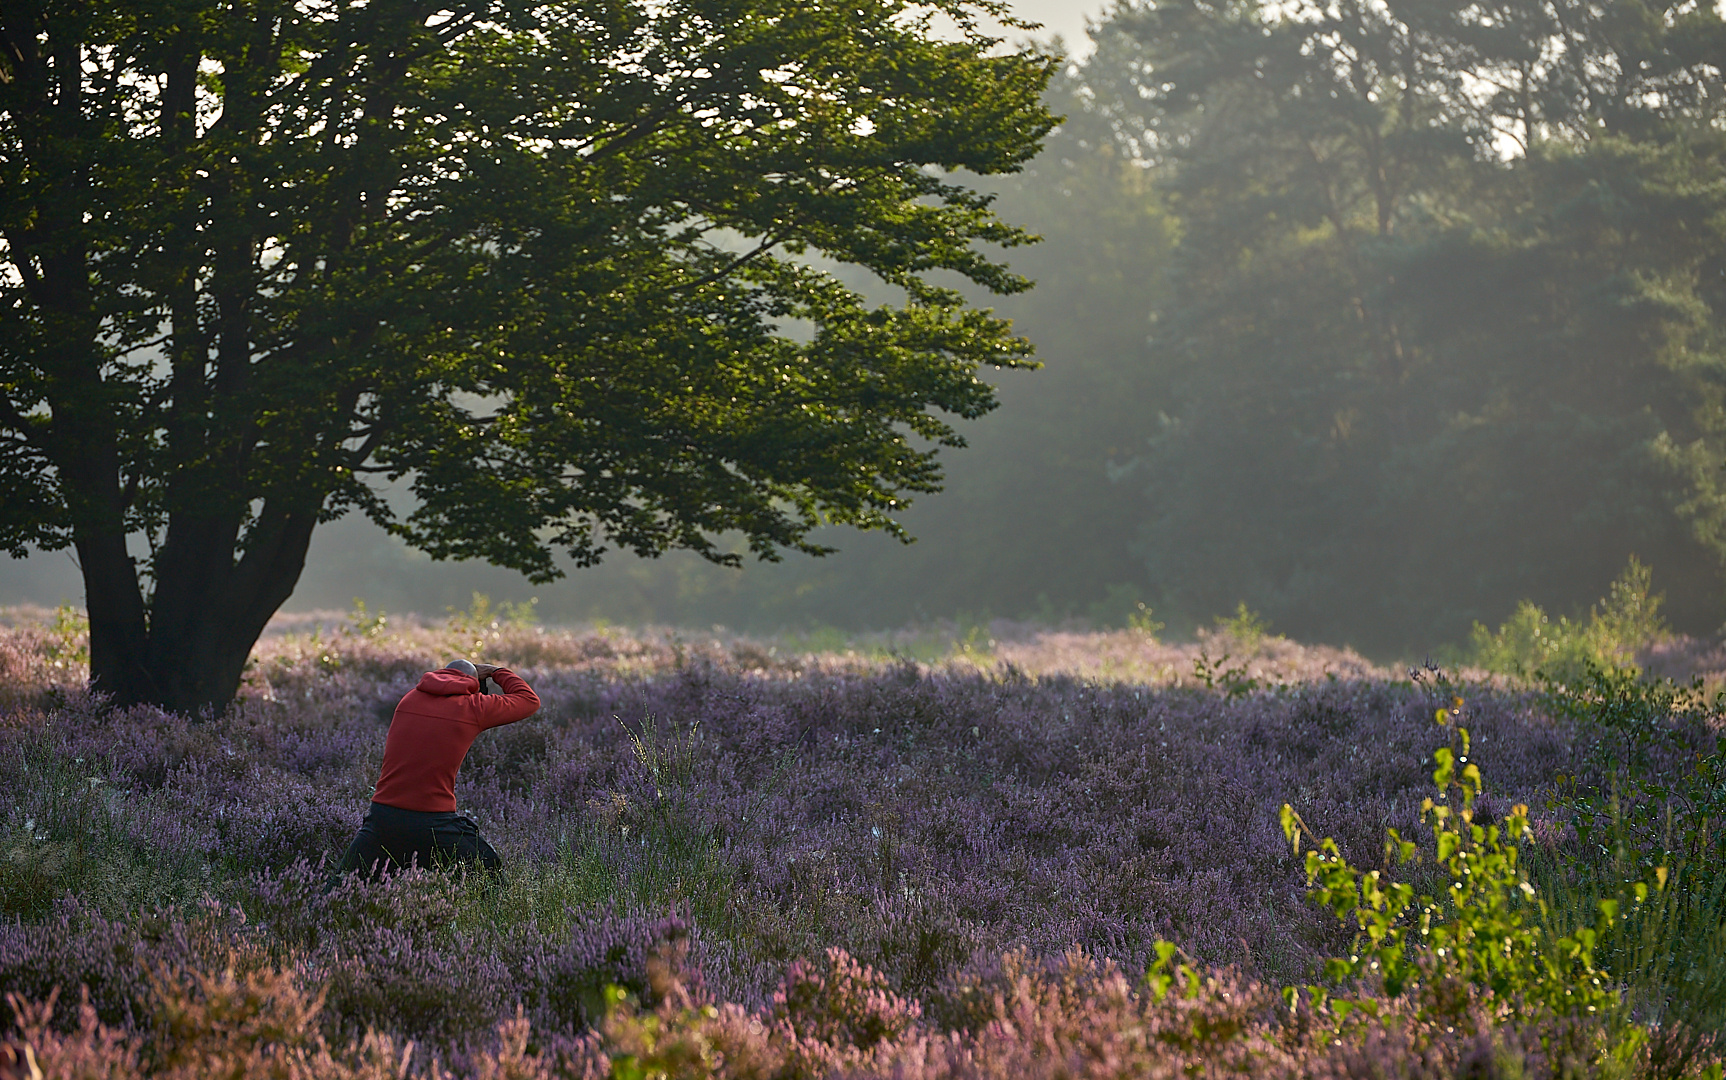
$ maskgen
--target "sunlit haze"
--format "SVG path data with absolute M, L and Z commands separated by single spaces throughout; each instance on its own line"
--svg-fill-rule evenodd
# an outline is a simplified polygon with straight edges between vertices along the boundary
M 1091 44 L 1086 32 L 1086 18 L 1095 18 L 1107 5 L 1101 2 L 1078 3 L 1071 0 L 1022 0 L 1012 6 L 1022 18 L 1042 24 L 1042 29 L 1035 34 L 1040 39 L 1059 35 L 1063 40 L 1070 55 L 1083 56 L 1090 52 Z

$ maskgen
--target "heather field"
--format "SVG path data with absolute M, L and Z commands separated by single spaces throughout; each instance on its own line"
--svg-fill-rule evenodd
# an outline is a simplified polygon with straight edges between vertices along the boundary
M 113 713 L 83 687 L 81 628 L 64 613 L 13 610 L 0 631 L 0 771 L 7 794 L 0 845 L 0 980 L 17 1027 L 11 1046 L 49 1076 L 860 1076 L 1521 1076 L 1713 1074 L 1712 1012 L 1678 1010 L 1663 986 L 1718 978 L 1704 960 L 1720 941 L 1707 859 L 1719 829 L 1700 811 L 1714 779 L 1713 712 L 1634 691 L 1619 711 L 1500 678 L 1374 666 L 1353 653 L 1223 632 L 1180 646 L 1139 631 L 1059 632 L 997 623 L 848 638 L 541 629 L 476 611 L 441 624 L 340 614 L 282 618 L 260 644 L 240 702 L 225 715 L 189 720 L 142 709 Z M 460 653 L 515 666 L 544 699 L 539 716 L 480 738 L 456 793 L 508 864 L 502 881 L 418 873 L 324 891 L 323 870 L 353 835 L 375 781 L 391 707 L 422 671 Z M 1327 873 L 1347 864 L 1443 897 L 1451 876 L 1517 875 L 1444 959 L 1411 935 L 1416 976 L 1395 996 L 1379 971 L 1324 965 L 1351 952 L 1356 927 L 1309 899 L 1307 851 L 1322 836 L 1337 842 Z M 1385 830 L 1430 847 L 1436 823 L 1422 809 L 1462 726 L 1482 780 L 1473 820 L 1488 825 L 1533 807 L 1514 872 L 1485 834 L 1460 840 L 1462 864 L 1391 859 Z M 1665 957 L 1657 973 L 1605 924 L 1579 948 L 1603 898 L 1645 868 L 1660 898 L 1686 896 L 1689 915 L 1624 921 Z M 1710 642 L 1669 642 L 1643 666 L 1674 674 L 1710 673 L 1721 657 Z M 1436 908 L 1383 921 L 1445 935 L 1466 920 Z M 1312 832 L 1297 855 L 1280 823 L 1287 802 Z M 1615 790 L 1635 812 L 1602 811 Z

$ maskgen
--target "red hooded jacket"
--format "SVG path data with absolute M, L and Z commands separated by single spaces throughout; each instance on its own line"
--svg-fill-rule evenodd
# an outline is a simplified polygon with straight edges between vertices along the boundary
M 406 810 L 434 812 L 456 810 L 453 783 L 466 754 L 480 731 L 522 720 L 539 710 L 540 700 L 528 684 L 513 672 L 499 668 L 491 676 L 503 694 L 486 696 L 475 678 L 450 670 L 429 671 L 398 703 L 388 731 L 381 775 L 373 796 L 374 802 Z

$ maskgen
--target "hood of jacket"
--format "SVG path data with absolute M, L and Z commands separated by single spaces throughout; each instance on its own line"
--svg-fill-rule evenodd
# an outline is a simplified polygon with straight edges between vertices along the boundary
M 474 695 L 480 693 L 480 683 L 474 678 L 458 672 L 445 669 L 426 672 L 422 676 L 415 689 L 428 694 L 439 696 Z

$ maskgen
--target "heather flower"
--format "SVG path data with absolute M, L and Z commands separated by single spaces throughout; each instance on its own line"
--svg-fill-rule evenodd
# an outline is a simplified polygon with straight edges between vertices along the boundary
M 966 651 L 911 658 L 911 638 L 862 642 L 853 656 L 813 655 L 730 637 L 480 627 L 488 654 L 525 668 L 545 703 L 541 715 L 475 748 L 456 795 L 506 859 L 506 879 L 488 886 L 423 872 L 347 880 L 325 895 L 324 875 L 370 799 L 391 706 L 422 668 L 447 658 L 453 629 L 394 617 L 375 635 L 336 617 L 265 636 L 241 700 L 223 716 L 191 721 L 146 708 L 116 711 L 71 681 L 48 695 L 14 689 L 0 711 L 0 989 L 18 995 L 11 1016 L 67 1060 L 155 1065 L 167 987 L 190 996 L 178 1008 L 287 1009 L 309 1035 L 248 1041 L 265 1013 L 196 1038 L 228 1060 L 288 1063 L 306 1075 L 599 1075 L 630 1054 L 724 1077 L 1209 1075 L 1440 1076 L 1465 1068 L 1556 1075 L 1560 1033 L 1578 1061 L 1599 1029 L 1529 1032 L 1490 1015 L 1447 1032 L 1394 1007 L 1341 1048 L 1320 1042 L 1275 994 L 1347 947 L 1350 931 L 1306 902 L 1304 870 L 1278 831 L 1278 808 L 1289 801 L 1356 866 L 1378 865 L 1387 826 L 1420 841 L 1441 692 L 1343 653 L 1266 638 L 1237 663 L 1254 686 L 1229 695 L 1194 686 L 1194 660 L 1223 643 L 1161 644 L 1140 633 L 1089 635 L 993 624 Z M 1590 781 L 1574 725 L 1512 685 L 1471 688 L 1469 730 L 1491 764 L 1477 810 L 1488 818 L 1541 798 L 1559 775 Z M 1172 940 L 1196 971 L 1193 994 L 1147 995 L 1140 976 Z M 0 671 L 22 671 L 56 645 L 40 631 L 0 630 Z M 1535 815 L 1536 843 L 1555 849 L 1571 841 L 1564 822 Z M 298 997 L 246 988 L 281 977 Z M 674 977 L 655 967 L 668 947 L 681 954 Z

